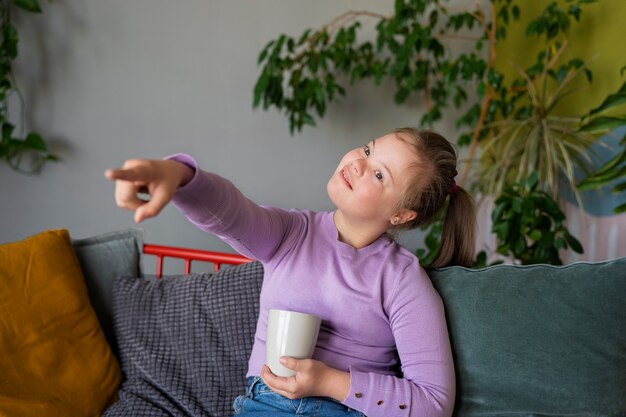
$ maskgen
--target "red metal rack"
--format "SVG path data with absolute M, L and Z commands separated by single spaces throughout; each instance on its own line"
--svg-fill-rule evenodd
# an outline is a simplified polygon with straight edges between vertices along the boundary
M 202 250 L 151 244 L 145 244 L 143 248 L 143 253 L 149 255 L 153 255 L 157 257 L 157 269 L 156 273 L 157 277 L 161 277 L 163 270 L 163 262 L 165 257 L 183 259 L 185 262 L 185 274 L 191 273 L 191 265 L 192 261 L 200 261 L 213 263 L 215 272 L 218 271 L 222 264 L 237 265 L 244 263 L 251 262 L 252 260 L 242 255 Z

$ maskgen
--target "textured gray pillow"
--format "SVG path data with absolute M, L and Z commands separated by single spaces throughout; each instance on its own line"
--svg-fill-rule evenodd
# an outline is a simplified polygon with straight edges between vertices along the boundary
M 193 274 L 185 276 L 165 277 L 159 280 L 151 279 L 123 278 L 116 280 L 114 288 L 114 322 L 119 345 L 121 365 L 126 379 L 121 388 L 119 401 L 105 412 L 104 416 L 231 416 L 233 399 L 244 392 L 248 359 L 252 348 L 259 307 L 259 295 L 263 277 L 263 267 L 259 262 L 254 262 L 233 267 L 222 268 L 217 274 Z
M 112 309 L 112 289 L 115 278 L 119 276 L 141 276 L 141 254 L 143 250 L 143 234 L 141 229 L 127 229 L 103 234 L 83 239 L 78 239 L 71 241 L 77 255 L 86 283 L 92 305 L 98 317 L 107 339 L 112 348 L 113 352 L 117 354 L 117 348 L 113 332 Z
M 432 281 L 443 298 L 454 352 L 458 383 L 455 416 L 626 416 L 626 257 L 616 260 L 597 263 L 578 263 L 561 267 L 543 265 L 529 266 L 500 265 L 480 270 L 453 267 L 431 272 Z

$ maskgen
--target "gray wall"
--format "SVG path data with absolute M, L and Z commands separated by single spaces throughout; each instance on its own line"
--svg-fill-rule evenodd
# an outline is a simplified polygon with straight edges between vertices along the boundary
M 112 184 L 103 178 L 103 171 L 133 157 L 159 158 L 178 151 L 193 154 L 204 168 L 228 177 L 256 202 L 288 208 L 295 207 L 325 210 L 333 208 L 326 194 L 326 183 L 344 152 L 399 126 L 416 125 L 420 112 L 419 105 L 397 107 L 393 101 L 393 85 L 377 88 L 366 82 L 350 90 L 347 98 L 331 106 L 319 126 L 290 137 L 287 118 L 273 111 L 252 110 L 252 90 L 260 69 L 256 65 L 257 55 L 268 41 L 283 32 L 296 37 L 307 27 L 317 28 L 348 9 L 368 10 L 391 14 L 394 1 L 370 0 L 366 1 L 328 0 L 304 1 L 282 0 L 247 1 L 239 0 L 190 0 L 179 2 L 160 0 L 61 0 L 42 3 L 42 15 L 20 14 L 18 18 L 22 33 L 21 52 L 17 67 L 18 78 L 30 108 L 29 126 L 50 139 L 64 162 L 47 165 L 40 176 L 23 176 L 0 164 L 0 242 L 14 241 L 49 228 L 67 228 L 75 239 L 134 226 L 131 213 L 115 207 Z M 171 206 L 157 218 L 141 223 L 149 242 L 221 250 L 229 247 L 194 228 Z M 401 239 L 408 246 L 417 247 L 420 235 L 414 233 Z
M 286 207 L 332 210 L 325 185 L 344 152 L 400 126 L 416 125 L 422 111 L 417 100 L 402 107 L 393 104 L 394 85 L 375 87 L 368 81 L 349 89 L 348 97 L 330 106 L 319 126 L 290 137 L 287 118 L 273 111 L 252 110 L 252 91 L 259 72 L 255 60 L 267 42 L 282 33 L 298 37 L 306 27 L 318 28 L 348 10 L 369 10 L 387 15 L 392 13 L 394 0 L 325 0 L 305 1 L 283 0 L 189 0 L 176 2 L 161 0 L 59 0 L 42 2 L 43 14 L 15 13 L 22 38 L 16 72 L 28 105 L 28 126 L 46 136 L 64 162 L 48 165 L 40 176 L 23 176 L 0 163 L 0 243 L 14 241 L 50 228 L 67 228 L 73 237 L 80 238 L 135 226 L 131 213 L 115 207 L 112 184 L 103 178 L 104 169 L 117 166 L 130 157 L 160 158 L 179 151 L 193 154 L 203 167 L 229 178 L 257 203 Z M 585 255 L 564 254 L 564 261 L 596 260 L 626 255 L 626 216 L 593 217 L 568 206 L 569 229 L 583 241 Z M 222 242 L 197 230 L 170 206 L 159 217 L 142 223 L 147 242 L 219 250 L 231 250 Z M 489 223 L 491 206 L 487 204 L 481 209 L 478 248 L 495 246 Z M 412 232 L 399 239 L 410 250 L 422 245 L 420 233 Z M 437 126 L 443 134 L 452 137 L 453 122 Z M 365 20 L 365 36 L 372 37 L 374 21 Z

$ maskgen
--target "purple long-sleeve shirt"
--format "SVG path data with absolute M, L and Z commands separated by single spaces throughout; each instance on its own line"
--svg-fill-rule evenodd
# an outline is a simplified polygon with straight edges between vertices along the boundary
M 188 165 L 196 170 L 193 180 L 177 191 L 172 202 L 190 221 L 203 230 L 217 235 L 239 252 L 263 263 L 265 272 L 260 298 L 260 311 L 253 348 L 249 361 L 248 376 L 259 376 L 265 360 L 265 340 L 268 313 L 270 309 L 294 310 L 321 316 L 322 322 L 314 358 L 334 368 L 350 373 L 350 392 L 342 403 L 371 417 L 404 416 L 451 416 L 455 395 L 454 368 L 442 301 L 416 257 L 385 236 L 359 250 L 338 240 L 338 234 L 331 212 L 315 212 L 262 207 L 252 202 L 228 181 L 216 175 L 199 170 L 194 160 L 187 155 L 179 154 L 170 158 Z

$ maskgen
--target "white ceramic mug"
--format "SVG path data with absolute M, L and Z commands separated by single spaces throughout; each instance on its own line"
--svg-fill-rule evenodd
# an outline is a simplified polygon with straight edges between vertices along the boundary
M 295 372 L 281 365 L 280 360 L 280 356 L 287 356 L 299 359 L 308 359 L 312 358 L 319 332 L 321 321 L 319 317 L 309 314 L 291 311 L 270 309 L 268 319 L 266 341 L 266 362 L 272 372 L 278 376 L 287 377 L 295 375 Z

